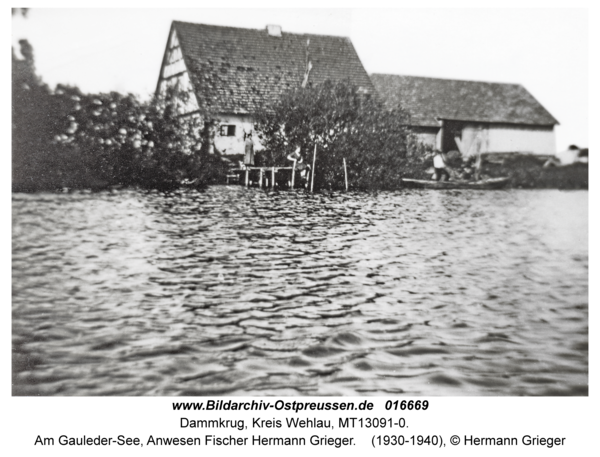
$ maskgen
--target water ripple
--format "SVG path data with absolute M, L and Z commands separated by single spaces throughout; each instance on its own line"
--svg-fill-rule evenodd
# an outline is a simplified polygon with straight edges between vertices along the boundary
M 587 192 L 529 191 L 484 192 L 419 190 L 376 194 L 338 193 L 315 195 L 298 192 L 269 192 L 232 186 L 216 186 L 205 191 L 185 190 L 168 193 L 127 190 L 99 193 L 13 195 L 12 293 L 13 333 L 13 395 L 588 395 L 588 297 Z

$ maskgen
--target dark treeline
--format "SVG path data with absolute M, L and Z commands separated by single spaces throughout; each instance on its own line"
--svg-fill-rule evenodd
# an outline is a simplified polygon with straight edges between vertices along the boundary
M 205 113 L 201 116 L 181 116 L 187 94 L 172 92 L 163 97 L 144 102 L 131 94 L 125 95 L 114 92 L 103 94 L 84 94 L 76 87 L 60 85 L 52 89 L 36 75 L 33 50 L 27 41 L 21 40 L 22 59 L 12 56 L 12 107 L 13 191 L 33 191 L 66 188 L 103 188 L 117 185 L 164 189 L 178 187 L 183 180 L 192 181 L 199 186 L 221 181 L 230 162 L 208 152 L 214 148 L 202 147 L 210 141 L 214 118 Z M 258 161 L 265 166 L 290 164 L 284 157 L 300 145 L 307 162 L 311 159 L 314 145 L 319 149 L 315 188 L 342 188 L 344 181 L 343 159 L 346 159 L 349 183 L 352 188 L 392 188 L 400 186 L 400 177 L 415 167 L 422 167 L 422 148 L 410 139 L 403 112 L 386 112 L 375 98 L 369 98 L 347 83 L 327 83 L 313 88 L 297 89 L 286 92 L 279 101 L 258 113 L 256 129 L 265 148 Z
M 211 181 L 213 172 L 222 168 L 220 159 L 204 154 L 202 145 L 206 138 L 205 129 L 198 117 L 181 117 L 180 112 L 186 94 L 170 94 L 163 98 L 143 102 L 131 94 L 125 95 L 114 92 L 106 94 L 84 94 L 78 88 L 58 85 L 53 91 L 36 75 L 33 50 L 27 41 L 21 40 L 22 60 L 12 55 L 12 123 L 13 191 L 53 190 L 59 188 L 100 188 L 115 185 L 155 188 L 173 188 L 185 179 L 204 184 Z

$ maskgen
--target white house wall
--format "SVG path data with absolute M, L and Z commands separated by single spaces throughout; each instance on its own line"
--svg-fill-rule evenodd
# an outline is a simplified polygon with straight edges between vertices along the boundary
M 263 148 L 258 139 L 254 130 L 252 120 L 250 116 L 236 115 L 218 115 L 219 127 L 215 140 L 215 146 L 221 153 L 227 155 L 238 154 L 242 154 L 245 152 L 244 133 L 252 131 L 255 151 Z M 221 130 L 220 125 L 236 125 L 235 136 L 221 136 L 220 134 Z
M 437 148 L 437 137 L 440 130 L 434 127 L 412 127 L 410 130 L 413 137 L 421 143 L 429 146 L 433 148 Z
M 474 124 L 467 124 L 462 130 L 462 137 L 461 142 L 465 150 L 464 155 L 472 155 L 485 152 L 490 152 L 489 141 L 489 129 L 485 126 Z
M 419 132 L 414 134 L 414 135 L 418 141 L 419 141 L 423 144 L 430 146 L 433 148 L 437 148 L 436 137 L 436 133 L 434 132 Z
M 516 152 L 540 154 L 556 154 L 555 134 L 552 127 L 520 126 L 510 125 L 468 124 L 463 128 L 461 141 L 466 147 L 469 154 L 501 152 Z M 441 129 L 436 132 L 427 132 L 423 131 L 415 133 L 416 138 L 424 144 L 437 148 L 441 148 Z
M 556 154 L 556 149 L 555 135 L 553 127 L 516 126 L 500 125 L 490 125 L 488 135 L 488 151 L 482 152 L 521 152 L 539 154 Z

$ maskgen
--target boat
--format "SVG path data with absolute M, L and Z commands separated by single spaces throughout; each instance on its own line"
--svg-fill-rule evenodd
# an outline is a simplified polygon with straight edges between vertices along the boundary
M 406 187 L 415 188 L 444 189 L 499 189 L 505 187 L 508 183 L 510 179 L 509 177 L 499 177 L 497 178 L 493 178 L 476 181 L 442 181 L 426 180 L 403 178 L 402 181 Z

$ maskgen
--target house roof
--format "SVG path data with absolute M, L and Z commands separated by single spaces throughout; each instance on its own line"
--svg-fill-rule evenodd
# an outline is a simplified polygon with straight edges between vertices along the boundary
M 456 80 L 422 77 L 379 74 L 372 74 L 371 80 L 387 106 L 392 109 L 400 106 L 406 110 L 411 118 L 411 124 L 415 126 L 439 127 L 438 119 L 459 120 L 498 123 L 525 124 L 529 125 L 548 126 L 558 124 L 558 122 L 522 85 L 473 81 Z
M 367 93 L 376 93 L 368 74 L 362 65 L 350 40 L 344 37 L 281 32 L 281 36 L 271 36 L 266 30 L 226 27 L 173 21 L 172 28 L 176 31 L 186 65 L 200 106 L 215 113 L 253 113 L 262 102 L 274 102 L 284 90 L 301 86 L 305 73 L 307 44 L 312 67 L 309 77 L 309 84 L 319 84 L 328 79 L 337 80 L 347 79 Z

